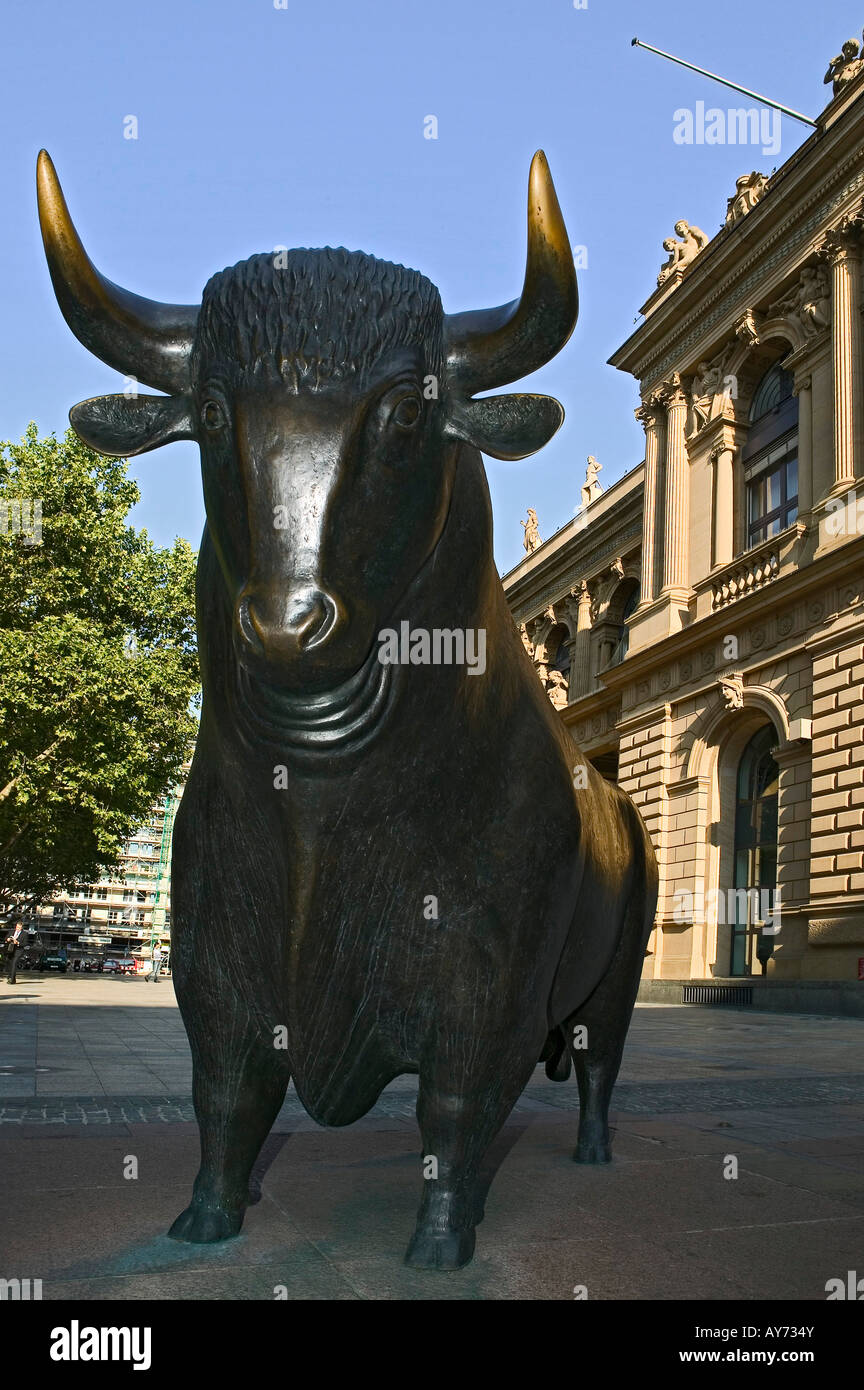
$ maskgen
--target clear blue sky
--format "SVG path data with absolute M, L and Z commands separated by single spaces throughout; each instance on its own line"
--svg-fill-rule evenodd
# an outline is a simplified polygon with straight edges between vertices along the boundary
M 449 311 L 502 303 L 519 293 L 524 266 L 526 181 L 530 157 L 539 145 L 547 151 L 572 243 L 587 247 L 588 265 L 580 274 L 582 311 L 573 340 L 555 362 L 531 378 L 529 388 L 557 395 L 568 413 L 562 431 L 546 449 L 522 463 L 489 462 L 499 567 L 507 570 L 522 556 L 520 518 L 534 505 L 544 539 L 568 519 L 579 499 L 587 453 L 599 457 L 605 486 L 641 460 L 644 436 L 633 418 L 637 385 L 604 363 L 631 331 L 663 258 L 661 243 L 682 216 L 711 233 L 718 229 L 737 174 L 782 163 L 807 136 L 807 128 L 784 117 L 779 155 L 728 145 L 678 146 L 672 136 L 676 107 L 749 105 L 727 90 L 629 45 L 634 34 L 814 116 L 830 94 L 822 81 L 829 59 L 849 36 L 861 37 L 864 9 L 852 0 L 726 0 L 722 7 L 638 0 L 591 0 L 578 11 L 571 0 L 288 0 L 284 10 L 269 0 L 150 0 L 135 6 L 111 0 L 5 0 L 0 158 L 2 185 L 3 361 L 0 376 L 0 438 L 18 438 L 32 417 L 43 431 L 63 430 L 72 403 L 120 388 L 120 379 L 76 343 L 56 307 L 37 234 L 34 159 L 43 144 L 53 156 L 76 223 L 93 260 L 108 277 L 152 298 L 195 303 L 211 272 L 275 245 L 345 245 L 420 269 L 438 284 Z M 133 518 L 162 543 L 182 534 L 198 545 L 203 518 L 196 447 L 177 444 L 132 462 L 143 496 Z M 439 139 L 423 139 L 424 116 L 437 116 Z M 123 139 L 123 120 L 138 117 L 139 139 Z

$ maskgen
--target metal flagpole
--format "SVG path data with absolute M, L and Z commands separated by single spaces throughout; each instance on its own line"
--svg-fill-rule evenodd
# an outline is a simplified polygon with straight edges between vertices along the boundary
M 753 98 L 761 103 L 779 110 L 783 113 L 813 128 L 818 128 L 817 122 L 794 110 L 778 102 L 772 100 L 736 83 L 712 73 L 708 70 L 641 41 L 637 38 L 633 38 L 630 46 L 639 46 L 745 95 Z

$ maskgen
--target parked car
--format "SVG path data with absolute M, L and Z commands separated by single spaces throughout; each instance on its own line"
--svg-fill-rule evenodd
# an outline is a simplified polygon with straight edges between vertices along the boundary
M 128 957 L 118 959 L 114 958 L 106 959 L 104 963 L 103 973 L 107 974 L 128 976 L 135 975 L 136 971 L 136 963 L 134 958 Z
M 63 949 L 55 952 L 49 952 L 43 955 L 39 964 L 39 968 L 45 971 L 56 970 L 66 974 L 69 964 L 67 952 Z

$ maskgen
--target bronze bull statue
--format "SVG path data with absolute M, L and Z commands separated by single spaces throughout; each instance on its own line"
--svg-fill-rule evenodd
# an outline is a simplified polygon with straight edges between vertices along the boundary
M 424 1183 L 408 1264 L 451 1271 L 471 1259 L 482 1203 L 479 1176 L 485 1154 L 540 1060 L 557 1080 L 576 1069 L 581 1105 L 576 1161 L 609 1161 L 608 1112 L 655 908 L 657 872 L 649 837 L 631 800 L 588 765 L 546 696 L 520 641 L 493 561 L 491 509 L 481 453 L 517 460 L 541 448 L 561 425 L 564 410 L 552 397 L 524 394 L 474 397 L 534 371 L 560 351 L 577 321 L 577 291 L 572 256 L 545 155 L 535 154 L 529 182 L 527 267 L 521 298 L 500 308 L 445 316 L 437 289 L 422 274 L 354 251 L 306 249 L 257 255 L 211 278 L 197 307 L 144 300 L 105 279 L 85 256 L 47 153 L 38 167 L 40 223 L 59 307 L 79 340 L 110 366 L 168 394 L 100 397 L 74 406 L 70 419 L 81 440 L 107 455 L 132 456 L 178 438 L 199 441 L 207 517 L 198 566 L 198 626 L 203 693 L 200 735 L 175 828 L 172 871 L 174 979 L 191 1046 L 202 1155 L 191 1203 L 170 1228 L 175 1239 L 212 1243 L 238 1234 L 249 1198 L 249 1174 L 292 1080 L 307 1111 L 321 1125 L 347 1125 L 365 1114 L 396 1075 L 418 1073 Z

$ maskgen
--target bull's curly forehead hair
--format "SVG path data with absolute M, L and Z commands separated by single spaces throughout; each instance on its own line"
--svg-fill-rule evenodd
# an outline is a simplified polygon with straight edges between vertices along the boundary
M 289 381 L 312 390 L 321 382 L 353 379 L 362 384 L 375 362 L 390 349 L 413 346 L 421 349 L 426 372 L 440 378 L 443 360 L 443 312 L 438 289 L 421 273 L 359 252 L 328 248 L 319 250 L 301 249 L 259 254 L 214 275 L 204 289 L 193 354 L 193 375 L 218 373 L 237 384 L 262 379 Z

